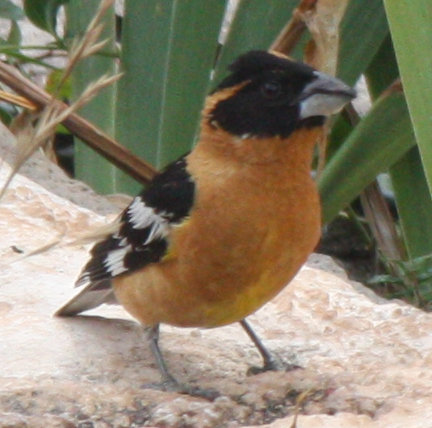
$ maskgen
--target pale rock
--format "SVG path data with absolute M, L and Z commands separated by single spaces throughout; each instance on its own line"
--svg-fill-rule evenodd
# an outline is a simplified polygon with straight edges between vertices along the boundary
M 247 367 L 261 363 L 257 353 L 238 324 L 212 330 L 162 328 L 161 345 L 171 370 L 182 381 L 197 386 L 219 390 L 221 396 L 213 401 L 150 389 L 149 385 L 159 380 L 159 375 L 140 327 L 119 307 L 101 307 L 84 316 L 72 318 L 55 318 L 52 313 L 74 294 L 74 281 L 87 258 L 88 247 L 65 245 L 75 238 L 107 223 L 111 218 L 78 206 L 66 199 L 52 193 L 28 178 L 18 174 L 0 204 L 1 262 L 0 300 L 0 427 L 194 427 L 199 428 L 253 426 L 288 428 L 298 412 L 297 428 L 339 427 L 390 428 L 432 427 L 432 316 L 399 301 L 386 301 L 360 285 L 350 283 L 341 270 L 330 264 L 328 258 L 315 256 L 283 292 L 249 319 L 270 349 L 282 358 L 304 367 L 287 373 L 266 373 L 246 377 Z M 48 175 L 58 194 L 66 195 L 69 188 L 79 192 L 80 187 L 57 171 Z M 61 237 L 61 244 L 46 252 L 26 257 L 30 252 Z M 84 191 L 88 208 L 94 203 L 92 192 Z M 8 174 L 8 166 L 4 161 L 1 165 L 2 180 Z M 40 159 L 33 167 L 48 170 Z M 329 273 L 315 266 L 330 266 Z M 3 142 L 11 137 L 3 132 Z M 74 194 L 75 201 L 85 197 Z

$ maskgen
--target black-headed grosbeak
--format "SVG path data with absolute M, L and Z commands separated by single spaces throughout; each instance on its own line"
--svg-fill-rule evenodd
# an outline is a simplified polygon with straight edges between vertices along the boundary
M 162 373 L 165 386 L 182 389 L 167 370 L 157 344 L 159 323 L 165 323 L 177 326 L 216 327 L 239 321 L 256 345 L 264 359 L 264 369 L 274 369 L 277 363 L 244 319 L 277 294 L 292 279 L 316 245 L 320 234 L 320 207 L 318 193 L 310 172 L 314 146 L 322 133 L 325 119 L 355 96 L 355 92 L 341 81 L 277 54 L 261 51 L 252 51 L 239 57 L 230 67 L 230 73 L 207 98 L 202 115 L 199 141 L 193 150 L 165 168 L 150 184 L 121 214 L 116 231 L 93 247 L 90 260 L 84 268 L 77 282 L 78 286 L 88 284 L 81 292 L 58 311 L 57 315 L 73 315 L 104 303 L 118 301 L 127 311 L 148 328 L 151 347 Z

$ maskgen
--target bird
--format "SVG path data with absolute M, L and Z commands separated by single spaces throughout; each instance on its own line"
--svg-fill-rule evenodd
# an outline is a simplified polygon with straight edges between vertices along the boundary
M 163 388 L 188 393 L 192 390 L 178 381 L 169 371 L 159 347 L 159 325 L 166 324 L 181 327 L 213 328 L 239 322 L 255 345 L 264 360 L 261 370 L 281 369 L 280 360 L 269 351 L 254 331 L 246 318 L 278 294 L 293 278 L 318 243 L 321 227 L 320 201 L 316 185 L 310 172 L 315 145 L 322 135 L 326 120 L 356 96 L 355 90 L 336 78 L 275 52 L 254 49 L 241 55 L 229 66 L 227 75 L 206 98 L 201 115 L 199 137 L 193 149 L 163 169 L 119 216 L 109 234 L 94 245 L 89 258 L 75 284 L 84 289 L 57 311 L 57 316 L 72 316 L 106 303 L 119 303 L 144 326 L 150 347 L 161 374 Z

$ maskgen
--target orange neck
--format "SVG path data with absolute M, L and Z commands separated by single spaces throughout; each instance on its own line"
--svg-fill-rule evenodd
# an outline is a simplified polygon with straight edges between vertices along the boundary
M 213 156 L 224 159 L 229 162 L 230 159 L 237 163 L 244 165 L 257 166 L 276 168 L 279 166 L 283 168 L 294 167 L 299 172 L 306 172 L 309 174 L 314 148 L 324 130 L 320 127 L 308 129 L 305 128 L 294 131 L 289 137 L 284 139 L 279 137 L 259 138 L 243 138 L 232 135 L 220 128 L 214 128 L 204 119 L 201 130 L 201 134 L 198 145 L 195 149 L 198 152 L 209 153 Z

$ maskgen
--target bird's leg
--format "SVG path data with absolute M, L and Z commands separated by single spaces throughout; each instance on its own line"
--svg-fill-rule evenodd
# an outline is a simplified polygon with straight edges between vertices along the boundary
M 159 324 L 144 328 L 150 345 L 150 348 L 162 377 L 162 383 L 147 385 L 145 386 L 159 389 L 197 396 L 210 400 L 213 400 L 219 396 L 218 392 L 212 389 L 203 389 L 183 384 L 179 382 L 170 374 L 158 344 L 159 336 Z
M 250 367 L 247 374 L 255 374 L 270 370 L 275 371 L 286 371 L 295 369 L 300 367 L 295 365 L 289 364 L 285 364 L 277 357 L 270 352 L 264 345 L 260 338 L 256 334 L 248 322 L 244 319 L 238 322 L 243 328 L 256 347 L 263 359 L 263 367 Z
M 280 370 L 284 369 L 284 368 L 280 361 L 275 357 L 272 354 L 264 345 L 261 340 L 256 334 L 248 322 L 244 318 L 239 322 L 256 347 L 263 359 L 263 368 L 255 367 L 251 367 L 251 374 L 271 370 Z
M 164 389 L 171 390 L 181 390 L 182 386 L 169 372 L 164 359 L 160 350 L 158 342 L 159 338 L 159 324 L 149 327 L 145 327 L 146 334 L 149 342 L 150 348 L 162 377 L 162 385 Z

